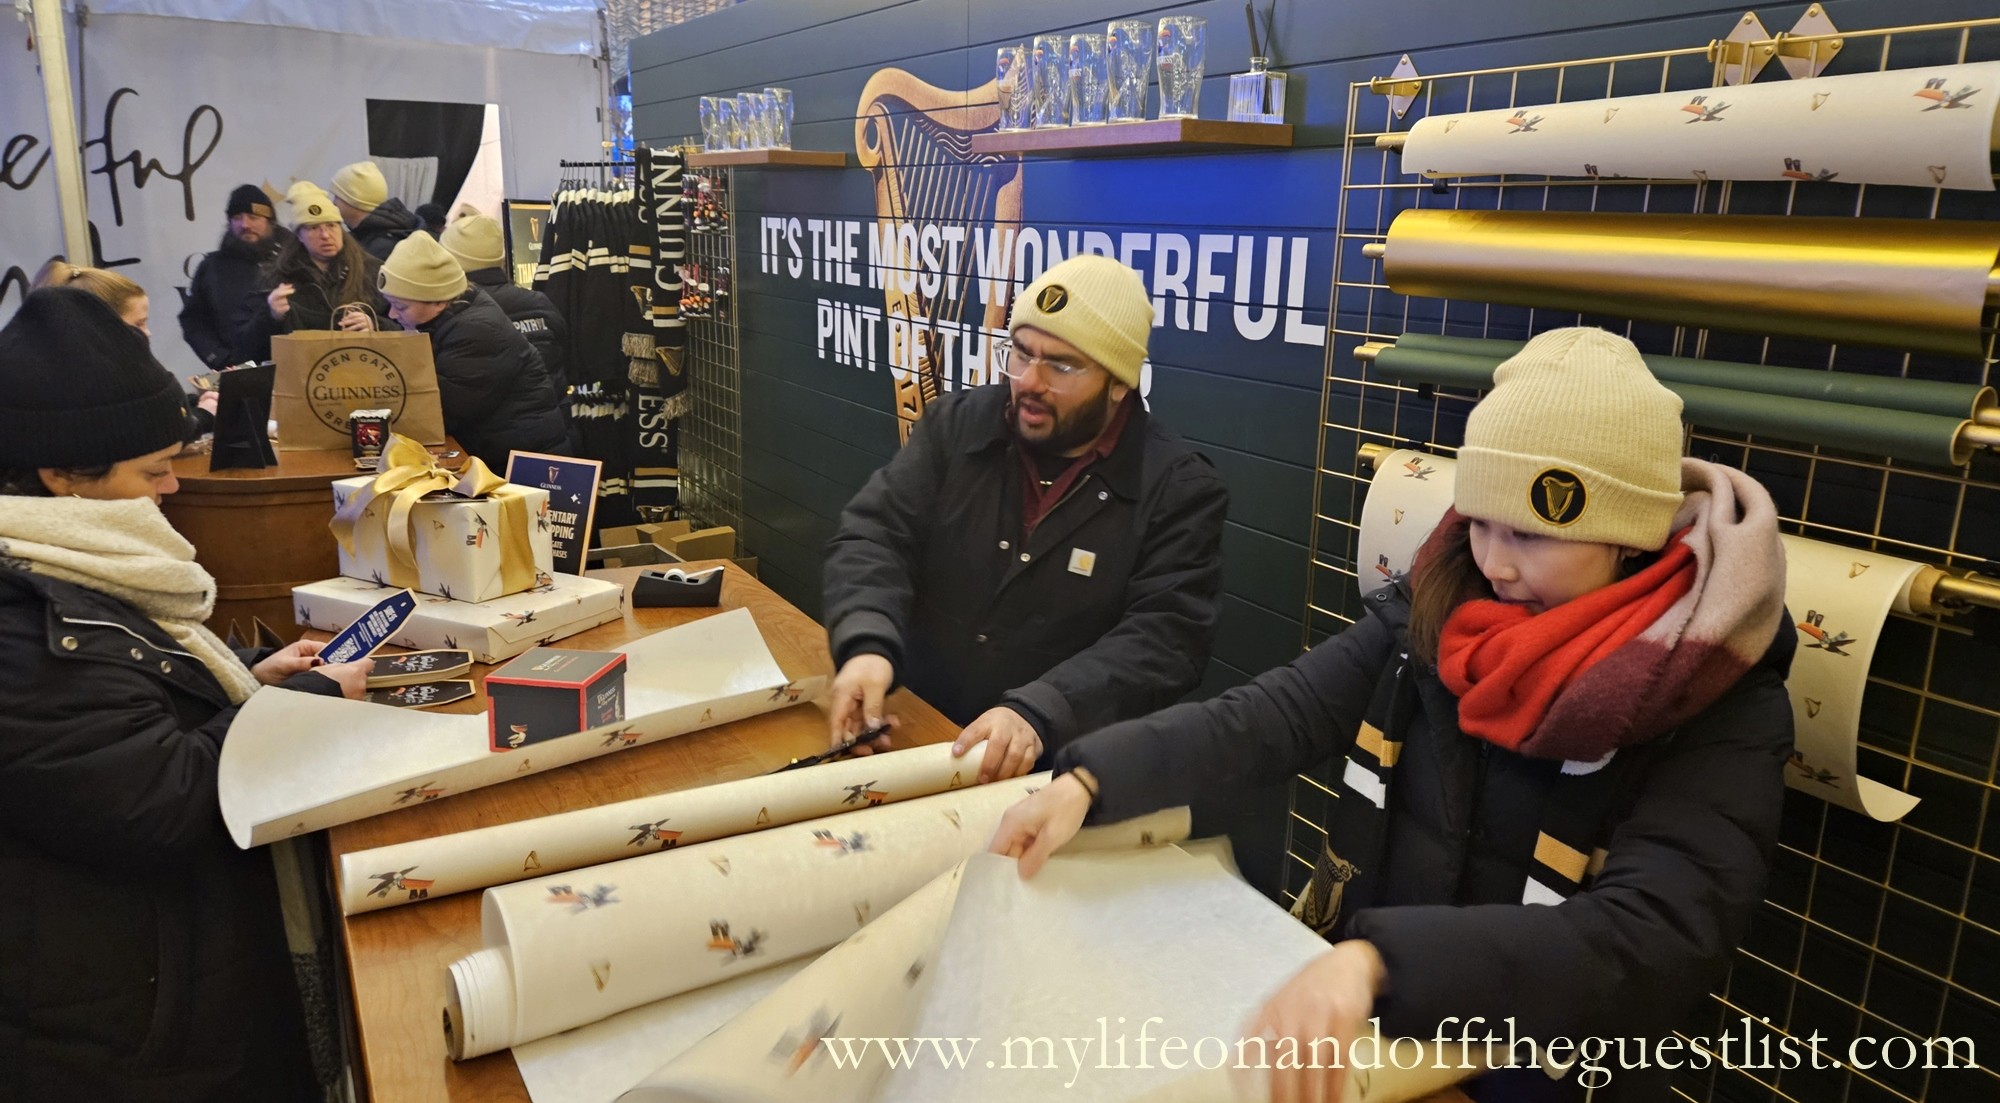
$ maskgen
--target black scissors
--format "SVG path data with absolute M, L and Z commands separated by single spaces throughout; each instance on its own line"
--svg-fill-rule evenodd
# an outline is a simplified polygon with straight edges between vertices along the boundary
M 793 760 L 788 764 L 768 772 L 777 773 L 822 764 L 839 758 L 849 753 L 857 746 L 890 733 L 891 727 L 885 724 L 879 727 L 869 729 L 850 739 L 834 746 L 819 754 Z

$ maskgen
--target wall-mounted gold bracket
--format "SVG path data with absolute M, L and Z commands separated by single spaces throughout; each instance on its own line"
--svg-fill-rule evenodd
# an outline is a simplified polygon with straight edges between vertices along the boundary
M 1736 23 L 1728 35 L 1709 44 L 1708 56 L 1715 69 L 1712 84 L 1716 86 L 1734 86 L 1754 82 L 1764 67 L 1776 54 L 1776 47 L 1760 18 L 1753 12 L 1746 12 Z
M 1423 92 L 1424 84 L 1409 55 L 1403 54 L 1389 77 L 1375 77 L 1370 80 L 1369 87 L 1372 93 L 1389 97 L 1393 112 L 1399 121 L 1405 116 L 1417 97 Z
M 1807 79 L 1819 76 L 1843 47 L 1844 42 L 1835 26 L 1818 3 L 1810 6 L 1789 32 L 1782 32 L 1775 36 L 1773 44 L 1780 61 L 1792 79 Z

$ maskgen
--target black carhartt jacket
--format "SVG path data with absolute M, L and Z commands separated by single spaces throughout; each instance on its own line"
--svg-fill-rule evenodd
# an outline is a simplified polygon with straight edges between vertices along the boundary
M 1022 465 L 1003 417 L 1009 387 L 993 384 L 951 394 L 930 406 L 903 450 L 873 475 L 844 511 L 824 567 L 825 616 L 836 664 L 871 650 L 889 657 L 901 682 L 960 725 L 1001 702 L 1021 710 L 1052 749 L 1083 732 L 1165 706 L 1197 686 L 1208 661 L 1222 585 L 1221 534 L 1228 491 L 1209 463 L 1140 409 L 1133 411 L 1111 456 L 1091 466 L 1023 543 Z
M 560 402 L 538 354 L 489 296 L 477 287 L 468 287 L 438 316 L 418 329 L 431 336 L 445 428 L 469 453 L 482 459 L 495 473 L 504 474 L 509 450 L 570 454 L 569 432 Z
M 515 284 L 508 280 L 504 270 L 496 267 L 466 272 L 467 279 L 489 295 L 539 354 L 558 395 L 563 397 L 565 406 L 570 383 L 567 370 L 569 331 L 564 318 L 547 295 Z
M 208 670 L 137 609 L 97 591 L 0 566 L 0 880 L 11 896 L 0 912 L 0 1100 L 111 1100 L 168 1103 L 301 1100 L 312 1079 L 269 852 L 239 850 L 227 832 L 218 804 L 216 773 L 222 742 L 236 710 Z M 287 681 L 287 688 L 338 695 L 338 686 L 320 674 L 306 673 Z
M 1387 989 L 1376 1005 L 1385 1036 L 1458 1037 L 1465 1021 L 1477 1017 L 1504 1038 L 1511 1015 L 1521 1038 L 1668 1038 L 1721 977 L 1760 900 L 1777 837 L 1794 721 L 1784 682 L 1796 644 L 1785 624 L 1760 662 L 1707 710 L 1667 735 L 1618 753 L 1642 755 L 1610 817 L 1606 862 L 1594 881 L 1555 907 L 1521 903 L 1548 796 L 1563 764 L 1514 754 L 1460 732 L 1455 699 L 1431 667 L 1406 654 L 1407 597 L 1398 589 L 1384 588 L 1367 601 L 1369 615 L 1298 659 L 1206 702 L 1182 705 L 1081 738 L 1057 753 L 1055 768 L 1088 767 L 1101 785 L 1092 820 L 1110 822 L 1229 790 L 1269 784 L 1345 756 L 1364 720 L 1402 748 L 1387 795 L 1386 846 L 1370 899 L 1346 899 L 1334 938 L 1369 939 L 1387 963 Z M 1619 1068 L 1591 1103 L 1665 1100 L 1668 1072 Z M 1551 1085 L 1541 1070 L 1523 1069 L 1481 1089 L 1480 1100 L 1542 1099 Z M 1412 678 L 1416 709 L 1390 707 L 1401 678 Z M 1573 1076 L 1557 1099 L 1582 1098 Z
M 226 231 L 218 249 L 205 257 L 195 271 L 178 319 L 185 339 L 205 365 L 214 370 L 251 359 L 239 349 L 239 339 L 253 311 L 266 308 L 254 292 L 258 289 L 262 267 L 274 257 L 280 243 L 273 238 L 253 246 L 245 243 Z

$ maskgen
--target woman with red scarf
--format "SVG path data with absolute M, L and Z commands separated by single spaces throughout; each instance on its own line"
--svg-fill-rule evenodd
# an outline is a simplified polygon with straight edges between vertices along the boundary
M 1453 502 L 1404 583 L 1374 593 L 1366 617 L 1292 663 L 1217 697 L 1110 727 L 1067 745 L 1056 757 L 1057 780 L 1008 812 L 992 844 L 1030 876 L 1085 821 L 1116 821 L 1226 789 L 1265 784 L 1330 762 L 1336 790 L 1325 851 L 1293 911 L 1334 943 L 1271 998 L 1246 1031 L 1306 1047 L 1323 1036 L 1351 1042 L 1378 1016 L 1383 1036 L 1500 1038 L 1494 1061 L 1507 1064 L 1507 1038 L 1629 1040 L 1669 1040 L 1720 977 L 1761 896 L 1776 839 L 1793 718 L 1783 684 L 1794 646 L 1782 609 L 1784 559 L 1770 495 L 1742 471 L 1682 456 L 1681 400 L 1655 382 L 1630 342 L 1594 328 L 1545 332 L 1495 372 L 1495 386 L 1467 418 Z M 1466 1085 L 1480 1102 L 1591 1098 L 1595 1102 L 1666 1099 L 1671 1071 L 1592 1061 L 1555 1076 L 1541 1067 L 1499 1068 Z M 1346 1072 L 1305 1068 L 1274 1073 L 1273 1099 L 1337 1100 Z

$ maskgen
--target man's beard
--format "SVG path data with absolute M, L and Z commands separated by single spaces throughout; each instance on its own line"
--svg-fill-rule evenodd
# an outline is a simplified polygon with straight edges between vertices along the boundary
M 1062 456 L 1097 439 L 1110 421 L 1114 407 L 1111 398 L 1111 388 L 1107 383 L 1096 398 L 1079 404 L 1064 414 L 1046 402 L 1037 403 L 1053 420 L 1048 436 L 1038 440 L 1030 439 L 1020 432 L 1018 401 L 1010 398 L 1007 411 L 1008 423 L 1021 445 L 1030 452 L 1045 456 Z

